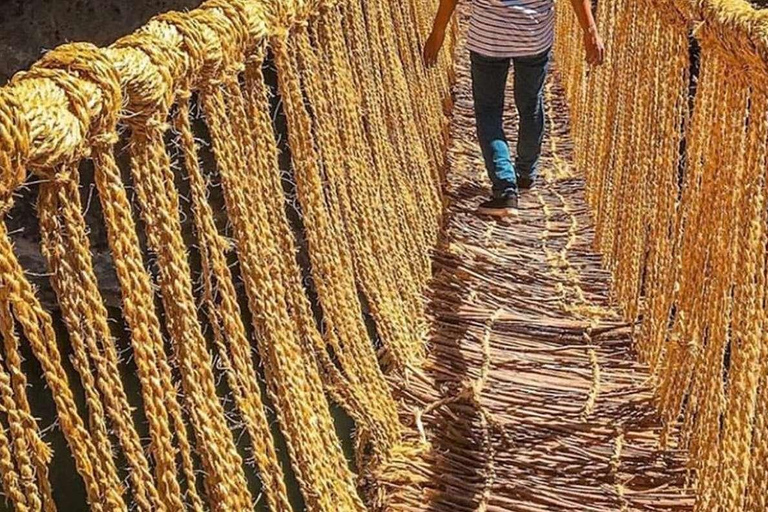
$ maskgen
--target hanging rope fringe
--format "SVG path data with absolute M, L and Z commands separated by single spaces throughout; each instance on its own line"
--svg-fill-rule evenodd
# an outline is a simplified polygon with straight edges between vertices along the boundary
M 766 250 L 766 152 L 768 148 L 768 123 L 765 85 L 768 81 L 768 17 L 741 1 L 642 0 L 599 3 L 599 23 L 609 42 L 606 66 L 587 71 L 576 52 L 564 51 L 579 45 L 576 19 L 564 6 L 559 10 L 558 45 L 562 61 L 560 69 L 571 111 L 577 163 L 587 176 L 587 192 L 596 222 L 596 245 L 615 277 L 614 294 L 629 321 L 640 321 L 635 334 L 635 346 L 654 374 L 659 409 L 666 422 L 668 435 L 677 432 L 690 453 L 690 466 L 698 480 L 697 510 L 740 511 L 765 511 L 768 488 L 765 458 L 768 384 L 765 294 Z M 693 36 L 701 49 L 694 97 L 690 96 L 689 36 Z
M 443 58 L 439 71 L 426 71 L 416 52 L 435 8 L 416 1 L 388 7 L 356 2 L 269 2 L 210 0 L 191 13 L 166 13 L 106 49 L 76 43 L 58 48 L 0 92 L 0 216 L 12 209 L 13 193 L 25 182 L 27 168 L 43 179 L 37 204 L 43 251 L 70 344 L 75 375 L 66 375 L 49 314 L 43 310 L 17 259 L 4 223 L 0 223 L 0 323 L 3 345 L 0 361 L 0 461 L 3 493 L 17 510 L 55 510 L 48 470 L 51 458 L 26 397 L 27 382 L 19 345 L 28 342 L 43 371 L 92 510 L 252 510 L 255 503 L 247 482 L 249 469 L 239 451 L 213 357 L 219 360 L 270 510 L 292 510 L 252 351 L 259 351 L 269 403 L 273 404 L 304 499 L 310 511 L 364 510 L 335 430 L 326 393 L 356 420 L 365 474 L 402 452 L 402 425 L 384 373 L 403 375 L 424 356 L 424 287 L 430 275 L 429 249 L 435 244 L 442 208 L 436 170 L 442 166 L 445 125 L 442 100 L 448 95 L 450 55 Z M 122 314 L 130 333 L 131 358 L 136 365 L 150 441 L 142 440 L 120 375 L 124 362 L 109 326 L 109 313 L 100 294 L 80 191 L 80 161 L 91 159 L 112 258 L 122 293 Z M 288 128 L 292 165 L 309 248 L 311 276 L 322 312 L 322 325 L 317 324 L 298 261 L 295 235 L 289 221 L 271 113 L 271 92 L 262 73 L 268 53 L 274 56 Z M 202 287 L 196 287 L 181 215 L 180 171 L 188 184 Z M 202 167 L 194 134 L 193 100 L 201 107 L 216 161 L 215 174 Z M 232 240 L 220 231 L 209 196 L 213 180 L 221 183 Z M 118 130 L 129 130 L 130 179 L 125 182 L 115 156 Z M 255 336 L 244 322 L 230 258 L 235 249 Z M 358 295 L 364 294 L 383 344 L 379 354 L 369 340 Z M 84 390 L 84 407 L 76 406 L 71 385 Z M 166 143 L 174 135 L 181 152 L 177 158 Z M 137 197 L 135 211 L 126 190 L 129 184 Z M 355 83 L 366 83 L 371 94 L 363 93 Z

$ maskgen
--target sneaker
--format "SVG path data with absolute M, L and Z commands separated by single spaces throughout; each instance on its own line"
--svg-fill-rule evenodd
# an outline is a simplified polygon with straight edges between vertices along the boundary
M 492 199 L 484 202 L 479 206 L 477 212 L 480 214 L 498 217 L 505 217 L 517 213 L 518 203 L 518 198 L 516 193 L 514 193 L 509 195 Z
M 526 190 L 530 189 L 534 183 L 534 179 L 529 176 L 517 176 L 517 185 L 519 189 Z

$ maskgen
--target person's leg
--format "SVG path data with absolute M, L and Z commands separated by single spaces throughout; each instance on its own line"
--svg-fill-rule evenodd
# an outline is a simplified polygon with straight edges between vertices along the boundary
M 517 154 L 515 164 L 517 175 L 521 185 L 530 185 L 536 176 L 544 131 L 544 116 L 543 91 L 550 60 L 550 49 L 545 52 L 534 56 L 514 59 L 514 90 L 516 106 L 519 116 L 519 131 L 517 145 Z
M 487 57 L 471 52 L 471 69 L 477 133 L 486 169 L 492 185 L 494 197 L 503 197 L 516 192 L 516 177 L 506 137 L 502 125 L 506 83 L 511 59 Z

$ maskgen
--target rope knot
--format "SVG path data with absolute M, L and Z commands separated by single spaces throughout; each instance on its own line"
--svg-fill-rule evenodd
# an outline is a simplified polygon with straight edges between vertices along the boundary
M 219 32 L 219 36 L 225 36 L 223 40 L 231 41 L 231 50 L 235 53 L 230 57 L 240 57 L 233 60 L 242 61 L 246 52 L 250 37 L 249 30 L 249 17 L 247 13 L 246 4 L 243 0 L 210 0 L 203 5 L 202 10 L 210 12 L 218 9 L 225 15 L 217 17 L 227 26 L 224 32 Z
M 134 130 L 141 130 L 146 122 L 151 118 L 158 115 L 166 116 L 174 99 L 174 87 L 176 79 L 184 76 L 186 63 L 179 49 L 152 33 L 145 31 L 129 35 L 115 43 L 108 51 L 122 53 L 120 61 L 124 63 L 126 74 L 124 82 L 126 90 L 127 106 L 129 113 L 125 118 L 126 123 Z
M 181 102 L 188 102 L 191 98 L 193 94 L 192 93 L 190 88 L 189 87 L 185 87 L 180 89 L 177 93 L 177 97 L 180 103 Z
M 158 16 L 155 20 L 174 27 L 183 37 L 182 46 L 187 55 L 189 67 L 187 71 L 187 87 L 191 88 L 198 83 L 207 83 L 218 74 L 222 65 L 223 57 L 221 46 L 215 33 L 207 24 L 201 16 L 188 13 L 170 12 Z
M 24 181 L 26 177 L 25 166 L 30 154 L 30 131 L 28 122 L 19 102 L 9 89 L 0 89 L 0 218 L 12 207 L 12 194 Z
M 93 118 L 89 131 L 88 140 L 92 146 L 110 146 L 117 141 L 116 127 L 122 107 L 122 89 L 120 83 L 120 77 L 113 63 L 101 49 L 89 43 L 71 43 L 63 45 L 48 53 L 37 63 L 36 67 L 66 71 L 95 85 L 101 98 L 101 108 Z
M 119 141 L 119 136 L 117 131 L 113 130 L 108 132 L 96 134 L 91 137 L 91 144 L 96 147 L 111 147 Z
M 468 384 L 463 394 L 474 404 L 478 407 L 481 407 L 481 401 L 483 390 L 485 386 L 485 382 L 481 379 L 477 379 Z
M 221 75 L 225 76 L 224 81 L 231 80 L 231 76 L 237 76 L 243 69 L 243 64 L 245 60 L 246 48 L 251 38 L 248 29 L 248 16 L 246 12 L 245 5 L 240 2 L 233 4 L 228 1 L 213 0 L 205 4 L 204 8 L 194 13 L 207 29 L 212 32 L 212 36 L 207 43 L 216 53 L 219 59 L 219 69 L 223 73 L 211 74 L 205 79 L 205 86 L 214 87 L 222 82 Z
M 38 114 L 45 117 L 46 133 L 59 134 L 66 134 L 78 141 L 86 139 L 90 129 L 92 113 L 97 111 L 99 97 L 92 85 L 79 79 L 72 74 L 62 69 L 50 69 L 36 64 L 29 71 L 18 73 L 10 83 L 17 85 L 27 80 L 46 80 L 59 89 L 66 99 L 69 109 L 69 116 L 50 112 L 41 112 Z M 27 162 L 28 168 L 37 175 L 51 180 L 54 168 L 60 164 L 79 161 L 87 152 L 87 145 L 80 143 L 66 144 L 45 140 L 35 140 L 38 150 Z
M 76 172 L 77 167 L 72 165 L 59 165 L 55 170 L 50 176 L 50 181 L 57 184 L 61 184 L 70 182 L 73 178 Z

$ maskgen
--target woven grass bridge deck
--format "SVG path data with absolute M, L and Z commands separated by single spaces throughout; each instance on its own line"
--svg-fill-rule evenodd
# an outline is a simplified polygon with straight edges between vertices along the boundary
M 435 278 L 429 288 L 432 344 L 423 373 L 414 376 L 400 393 L 418 421 L 418 427 L 431 448 L 417 468 L 414 485 L 393 485 L 392 509 L 407 511 L 541 511 L 564 510 L 616 511 L 623 510 L 672 511 L 692 509 L 693 496 L 687 487 L 686 454 L 659 447 L 662 427 L 654 405 L 648 369 L 638 363 L 631 344 L 631 329 L 609 303 L 609 273 L 602 268 L 600 255 L 593 251 L 593 223 L 584 195 L 584 181 L 574 168 L 565 106 L 555 77 L 547 83 L 547 131 L 538 186 L 521 195 L 519 216 L 502 220 L 479 216 L 474 209 L 490 192 L 475 134 L 468 53 L 458 50 L 456 100 L 451 120 L 447 196 L 449 201 L 447 228 L 434 258 Z M 505 127 L 514 141 L 518 123 L 513 103 L 506 108 Z M 511 76 L 507 98 L 512 98 Z
M 597 2 L 597 19 L 607 44 L 604 66 L 587 67 L 579 25 L 569 1 L 557 1 L 555 71 L 547 84 L 547 132 L 539 182 L 520 197 L 519 215 L 493 221 L 474 212 L 489 191 L 475 137 L 465 43 L 466 1 L 434 68 L 426 69 L 420 55 L 437 6 L 430 0 L 206 0 L 194 11 L 165 13 L 106 48 L 75 42 L 54 49 L 0 90 L 0 491 L 0 509 L 21 512 L 247 512 L 364 512 L 638 511 L 767 512 L 768 499 L 768 16 L 743 0 L 614 0 Z M 510 102 L 505 119 L 511 141 L 516 137 L 515 111 Z

